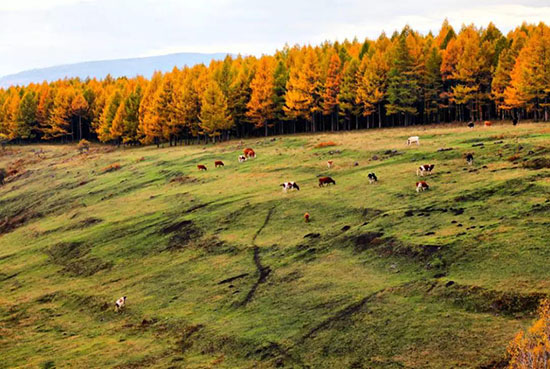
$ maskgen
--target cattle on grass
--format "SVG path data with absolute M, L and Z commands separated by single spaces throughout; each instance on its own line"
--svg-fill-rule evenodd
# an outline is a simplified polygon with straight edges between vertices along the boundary
M 420 141 L 419 136 L 412 136 L 407 139 L 407 145 L 411 145 L 412 143 L 416 143 L 418 146 Z
M 300 190 L 299 185 L 295 182 L 285 182 L 280 185 L 281 186 L 283 187 L 283 191 L 286 192 L 293 189 Z
M 117 301 L 116 299 L 115 306 L 115 310 L 116 312 L 120 311 L 125 307 L 126 297 L 127 296 L 122 296 L 124 297 L 120 297 Z
M 244 156 L 247 158 L 255 158 L 256 156 L 256 154 L 254 150 L 250 148 L 245 148 L 243 151 Z
M 327 176 L 328 177 L 320 177 L 319 180 L 319 187 L 323 187 L 323 186 L 331 184 L 331 182 L 334 186 L 336 183 L 332 178 Z
M 200 165 L 197 165 L 198 170 L 201 171 L 207 171 L 207 167 L 204 165 L 198 164 Z
M 217 160 L 219 161 L 215 161 L 215 168 L 221 167 L 225 166 L 224 165 L 223 161 Z
M 378 181 L 376 174 L 373 172 L 371 173 L 369 173 L 368 176 L 369 182 L 370 184 L 374 183 Z
M 466 161 L 468 165 L 473 165 L 474 159 L 474 157 L 472 153 L 467 153 L 465 157 Z
M 429 185 L 424 181 L 418 181 L 420 182 L 416 182 L 416 191 L 419 192 L 424 191 L 429 189 Z
M 417 176 L 423 176 L 426 174 L 431 174 L 435 166 L 434 164 L 426 164 L 419 166 L 417 169 Z

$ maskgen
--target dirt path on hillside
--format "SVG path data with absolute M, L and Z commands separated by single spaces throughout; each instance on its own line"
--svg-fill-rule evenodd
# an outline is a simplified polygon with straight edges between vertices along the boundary
M 244 299 L 239 304 L 238 302 L 237 306 L 244 306 L 248 304 L 253 298 L 260 284 L 264 283 L 271 272 L 271 267 L 262 265 L 260 257 L 260 252 L 259 248 L 255 243 L 257 238 L 262 231 L 267 225 L 275 209 L 274 205 L 268 212 L 264 221 L 262 225 L 254 235 L 252 239 L 253 251 L 253 260 L 259 275 L 257 280 L 251 288 Z

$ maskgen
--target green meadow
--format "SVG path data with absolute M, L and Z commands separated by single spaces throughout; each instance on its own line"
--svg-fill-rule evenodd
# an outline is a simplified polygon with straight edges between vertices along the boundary
M 98 145 L 79 155 L 75 145 L 8 146 L 0 155 L 0 167 L 18 169 L 0 189 L 0 368 L 503 368 L 506 364 L 506 346 L 517 332 L 532 323 L 539 301 L 550 292 L 549 234 L 550 216 L 550 124 L 525 123 L 515 127 L 509 124 L 471 129 L 449 125 L 251 139 L 204 146 L 120 148 Z M 419 193 L 415 192 L 418 165 L 435 163 L 434 173 L 425 177 L 431 190 Z M 246 146 L 254 149 L 258 157 L 239 164 L 237 157 Z M 279 185 L 286 181 L 297 181 L 301 190 L 284 193 Z M 318 187 L 318 177 L 329 175 L 337 182 L 335 186 Z M 127 295 L 125 310 L 114 312 L 114 301 Z M 405 145 L 410 135 L 420 135 L 420 145 Z M 468 167 L 463 155 L 470 152 L 476 157 L 473 165 Z M 380 182 L 370 185 L 366 175 L 374 171 Z M 333 140 L 336 146 L 316 148 L 319 143 Z M 103 169 L 117 162 L 121 169 L 107 172 Z M 214 160 L 223 160 L 226 166 L 214 169 Z M 206 173 L 196 170 L 199 163 L 208 166 Z M 334 160 L 334 168 L 327 168 L 326 160 Z M 311 215 L 310 223 L 303 220 L 306 211 Z

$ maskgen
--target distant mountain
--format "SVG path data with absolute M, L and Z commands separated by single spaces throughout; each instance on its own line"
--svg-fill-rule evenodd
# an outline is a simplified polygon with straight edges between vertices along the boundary
M 202 63 L 208 64 L 212 60 L 221 60 L 228 54 L 222 53 L 212 53 L 208 54 L 198 53 L 176 53 L 161 56 L 95 61 L 77 63 L 23 71 L 18 73 L 0 77 L 0 87 L 8 87 L 12 85 L 25 85 L 32 82 L 52 81 L 69 77 L 79 77 L 83 79 L 87 77 L 101 79 L 109 74 L 114 77 L 126 76 L 131 77 L 138 75 L 142 75 L 150 78 L 154 71 L 170 71 L 175 66 L 181 67 L 185 65 L 190 66 Z

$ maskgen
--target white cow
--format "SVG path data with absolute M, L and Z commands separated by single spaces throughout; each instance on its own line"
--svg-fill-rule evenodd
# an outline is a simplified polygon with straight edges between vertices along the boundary
M 419 145 L 419 140 L 420 142 L 419 136 L 413 136 L 409 137 L 407 141 L 407 145 L 411 145 L 413 143 L 417 143 L 415 144 Z

